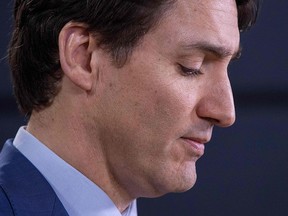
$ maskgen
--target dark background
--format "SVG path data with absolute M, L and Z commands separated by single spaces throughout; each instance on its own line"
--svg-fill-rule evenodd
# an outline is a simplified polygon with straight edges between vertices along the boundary
M 255 27 L 242 35 L 243 54 L 241 60 L 232 64 L 230 70 L 231 81 L 233 86 L 237 113 L 237 120 L 233 127 L 226 129 L 216 129 L 212 141 L 206 147 L 205 155 L 199 161 L 197 165 L 198 171 L 198 179 L 196 184 L 190 191 L 180 194 L 171 194 L 155 199 L 140 199 L 138 202 L 139 216 L 232 216 L 283 216 L 288 215 L 288 124 L 288 47 L 287 43 L 288 35 L 288 1 L 283 0 L 264 1 L 258 22 Z M 1 0 L 0 5 L 0 94 L 0 144 L 8 138 L 14 136 L 19 126 L 25 124 L 25 118 L 19 114 L 12 95 L 10 76 L 6 57 L 6 50 L 9 39 L 11 26 L 11 2 L 7 0 Z

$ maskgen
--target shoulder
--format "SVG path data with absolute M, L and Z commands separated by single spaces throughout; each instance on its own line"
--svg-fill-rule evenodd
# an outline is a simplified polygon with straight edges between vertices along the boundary
M 5 144 L 0 154 L 0 216 L 11 216 L 15 215 L 28 216 L 36 216 L 40 215 L 45 216 L 60 216 L 68 215 L 65 209 L 49 183 L 33 164 L 12 145 L 12 141 L 5 142 Z
M 13 166 L 11 166 L 11 164 L 15 158 L 14 157 L 14 153 L 11 143 L 12 145 L 12 140 L 8 140 L 4 145 L 0 153 L 0 216 L 10 216 L 14 215 L 13 204 L 9 195 L 10 193 L 9 185 L 13 183 L 15 176 L 12 176 L 13 170 L 16 168 Z
M 10 216 L 14 215 L 12 206 L 11 205 L 10 201 L 6 193 L 1 185 L 0 186 L 0 216 Z

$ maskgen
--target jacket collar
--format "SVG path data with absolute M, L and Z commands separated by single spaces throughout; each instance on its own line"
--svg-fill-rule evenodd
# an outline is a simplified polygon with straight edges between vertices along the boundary
M 25 215 L 43 215 L 64 216 L 68 214 L 60 201 L 56 195 L 52 188 L 47 181 L 43 176 L 26 157 L 25 157 L 12 145 L 12 140 L 8 140 L 5 144 L 1 152 L 0 157 L 0 186 L 2 187 L 10 201 L 14 211 L 17 215 L 17 212 L 24 216 Z

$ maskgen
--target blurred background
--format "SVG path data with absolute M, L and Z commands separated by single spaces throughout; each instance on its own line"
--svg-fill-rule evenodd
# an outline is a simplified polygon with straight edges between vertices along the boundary
M 139 199 L 138 204 L 139 216 L 267 216 L 283 216 L 288 215 L 288 100 L 288 16 L 287 12 L 288 6 L 288 1 L 280 0 L 276 1 L 263 1 L 260 16 L 255 27 L 248 32 L 242 33 L 242 41 L 243 51 L 241 60 L 233 63 L 230 68 L 230 75 L 234 92 L 237 115 L 237 120 L 233 127 L 226 129 L 215 129 L 212 141 L 206 147 L 205 155 L 197 162 L 198 178 L 197 183 L 190 191 L 179 194 L 170 194 L 154 199 Z M 14 136 L 20 126 L 25 124 L 25 118 L 19 114 L 13 96 L 8 64 L 6 57 L 6 51 L 10 36 L 11 26 L 12 1 L 6 0 L 0 0 L 0 71 L 1 75 L 0 82 L 0 147 L 6 139 Z

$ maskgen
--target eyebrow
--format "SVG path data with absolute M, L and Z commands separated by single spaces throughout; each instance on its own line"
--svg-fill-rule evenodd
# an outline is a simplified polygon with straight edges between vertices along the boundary
M 240 58 L 242 51 L 242 46 L 239 44 L 237 51 L 234 53 L 233 53 L 229 50 L 221 46 L 219 46 L 205 42 L 198 42 L 194 44 L 184 45 L 182 46 L 186 49 L 196 49 L 211 53 L 219 58 L 225 58 L 229 56 L 232 56 L 231 61 L 232 59 L 232 61 Z

